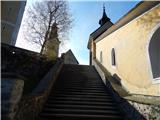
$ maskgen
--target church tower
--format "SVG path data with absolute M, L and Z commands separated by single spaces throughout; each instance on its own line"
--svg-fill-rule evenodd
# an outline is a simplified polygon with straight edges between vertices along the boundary
M 107 22 L 112 22 L 109 20 L 111 19 L 107 17 L 105 10 L 105 6 L 103 4 L 103 13 L 102 17 L 99 21 L 100 26 L 102 26 Z
M 106 14 L 104 4 L 103 6 L 103 13 L 102 17 L 99 21 L 100 26 L 99 27 L 99 28 L 95 30 L 95 31 L 90 34 L 88 45 L 89 46 L 87 46 L 89 50 L 90 48 L 90 65 L 92 65 L 92 60 L 96 58 L 96 44 L 95 40 L 106 31 L 114 24 L 110 21 L 110 17 L 109 19 Z
M 45 50 L 44 50 L 43 54 L 45 54 L 49 61 L 50 60 L 55 60 L 58 56 L 59 50 L 59 46 L 60 42 L 58 38 L 58 28 L 56 23 L 52 23 L 54 24 L 52 25 L 48 40 L 47 41 L 45 46 Z

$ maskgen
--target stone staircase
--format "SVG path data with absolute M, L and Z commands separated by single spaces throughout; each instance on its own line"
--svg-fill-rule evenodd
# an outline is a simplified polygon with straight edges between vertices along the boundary
M 110 94 L 105 87 L 105 86 L 93 66 L 77 65 L 71 65 L 67 64 L 69 65 L 64 65 L 58 79 L 53 87 L 53 88 L 47 101 L 42 111 L 39 116 L 39 120 L 123 120 L 122 114 L 120 112 L 117 106 L 117 105 Z

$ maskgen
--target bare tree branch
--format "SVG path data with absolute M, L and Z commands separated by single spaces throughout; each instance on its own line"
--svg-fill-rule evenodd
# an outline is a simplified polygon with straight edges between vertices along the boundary
M 49 34 L 51 30 L 51 26 L 56 22 L 58 27 L 58 34 L 60 41 L 64 41 L 64 40 L 68 39 L 68 33 L 69 29 L 71 29 L 72 18 L 69 12 L 68 6 L 68 2 L 66 1 L 61 1 L 53 0 L 51 1 L 47 1 L 35 2 L 32 6 L 27 9 L 27 17 L 25 21 L 24 29 L 25 33 L 25 38 L 29 41 L 37 44 L 41 46 L 41 52 L 42 52 L 45 46 L 47 39 L 48 41 Z

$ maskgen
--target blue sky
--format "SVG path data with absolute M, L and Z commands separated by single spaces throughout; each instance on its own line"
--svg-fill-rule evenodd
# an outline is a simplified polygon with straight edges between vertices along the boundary
M 70 33 L 69 37 L 69 41 L 66 42 L 64 46 L 61 47 L 60 52 L 60 53 L 65 52 L 69 49 L 71 49 L 74 54 L 81 65 L 82 64 L 89 64 L 89 52 L 87 48 L 87 45 L 90 33 L 91 33 L 99 27 L 99 23 L 98 25 L 99 20 L 102 16 L 103 10 L 103 4 L 105 4 L 106 11 L 107 15 L 111 20 L 114 23 L 118 20 L 124 15 L 138 3 L 138 1 L 125 1 L 121 2 L 111 1 L 104 2 L 106 1 L 70 1 L 69 3 L 70 11 L 72 15 L 74 20 L 73 23 L 73 27 Z M 17 41 L 16 46 L 31 50 L 35 51 L 39 51 L 39 49 L 34 45 L 24 40 L 23 35 L 26 33 L 22 33 L 21 28 L 20 30 Z M 32 0 L 28 0 L 26 7 L 26 9 L 28 5 L 32 3 Z M 25 17 L 25 12 L 24 15 Z

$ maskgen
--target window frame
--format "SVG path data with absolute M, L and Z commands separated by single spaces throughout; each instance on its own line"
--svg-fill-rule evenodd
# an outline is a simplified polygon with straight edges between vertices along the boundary
M 112 66 L 116 66 L 116 58 L 115 49 L 113 47 L 111 50 L 111 64 Z
M 147 51 L 146 53 L 147 55 L 147 59 L 149 67 L 150 73 L 150 79 L 152 80 L 152 84 L 160 84 L 160 78 L 154 78 L 153 76 L 151 62 L 149 52 L 149 46 L 153 36 L 155 32 L 159 29 L 160 25 L 160 23 L 156 25 L 151 31 L 149 35 L 148 40 L 146 47 Z
M 103 54 L 101 50 L 100 53 L 100 63 L 103 63 Z

